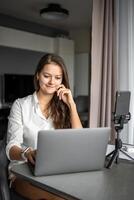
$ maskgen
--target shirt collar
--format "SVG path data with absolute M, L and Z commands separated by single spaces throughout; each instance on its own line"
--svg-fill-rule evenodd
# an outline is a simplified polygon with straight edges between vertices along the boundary
M 37 97 L 37 93 L 36 90 L 33 94 L 33 101 L 35 106 L 38 107 L 39 106 L 39 102 Z
M 42 114 L 40 109 L 39 108 L 39 101 L 37 97 L 37 93 L 36 90 L 33 94 L 33 100 L 36 112 L 44 119 L 47 121 L 50 121 L 50 117 L 49 117 L 46 119 Z

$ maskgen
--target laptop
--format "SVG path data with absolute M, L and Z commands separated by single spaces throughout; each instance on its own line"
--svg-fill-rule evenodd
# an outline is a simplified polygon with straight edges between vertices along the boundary
M 104 166 L 105 157 L 106 153 L 107 146 L 110 134 L 110 128 L 94 128 L 72 129 L 66 129 L 46 130 L 42 130 L 38 132 L 37 150 L 35 166 L 32 170 L 35 176 L 42 176 L 60 174 L 80 172 L 95 170 L 101 170 Z

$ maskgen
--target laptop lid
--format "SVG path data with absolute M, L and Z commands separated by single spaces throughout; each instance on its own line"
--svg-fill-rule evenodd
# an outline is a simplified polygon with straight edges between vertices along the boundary
M 104 163 L 108 141 L 110 133 L 110 128 L 85 128 L 81 129 L 67 129 L 45 130 L 39 131 L 38 135 L 37 150 L 35 167 L 34 174 L 35 176 L 48 175 L 79 172 L 94 170 L 99 170 L 104 167 Z

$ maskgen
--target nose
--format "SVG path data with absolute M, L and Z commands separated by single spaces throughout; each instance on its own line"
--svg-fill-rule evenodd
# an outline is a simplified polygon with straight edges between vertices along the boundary
M 55 78 L 53 77 L 50 78 L 50 83 L 53 84 L 55 83 Z

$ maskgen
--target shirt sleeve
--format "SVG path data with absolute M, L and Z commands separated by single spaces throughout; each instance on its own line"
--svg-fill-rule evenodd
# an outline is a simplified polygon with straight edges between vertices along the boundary
M 17 99 L 13 104 L 11 110 L 10 109 L 10 114 L 8 118 L 8 122 L 7 135 L 7 140 L 6 153 L 9 160 L 11 160 L 9 154 L 11 147 L 13 147 L 15 145 L 19 147 L 23 144 L 23 124 L 22 109 L 19 99 Z

